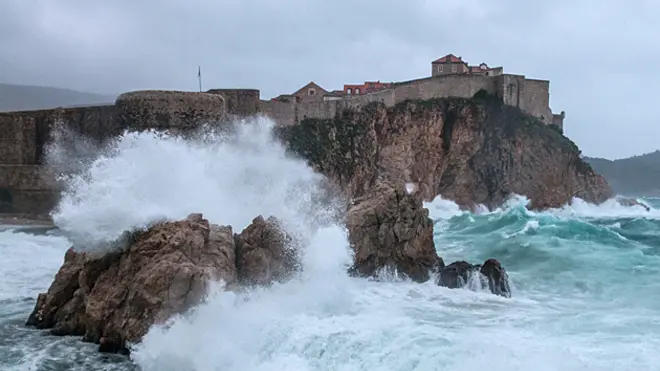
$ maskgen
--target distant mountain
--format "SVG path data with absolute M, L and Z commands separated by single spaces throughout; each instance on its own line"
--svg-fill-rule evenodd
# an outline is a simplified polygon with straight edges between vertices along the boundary
M 616 160 L 610 160 L 599 158 L 592 158 L 586 157 L 585 160 L 599 173 L 604 176 L 614 191 L 622 195 L 635 196 L 660 196 L 660 150 L 654 152 L 638 156 Z
M 12 111 L 33 110 L 86 105 L 112 104 L 117 96 L 95 94 L 59 88 L 2 84 L 0 82 L 0 112 Z

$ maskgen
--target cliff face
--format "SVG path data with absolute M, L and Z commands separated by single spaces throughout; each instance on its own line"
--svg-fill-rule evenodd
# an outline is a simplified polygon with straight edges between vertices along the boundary
M 370 104 L 359 110 L 349 110 L 332 120 L 305 119 L 298 125 L 279 128 L 279 134 L 292 151 L 308 159 L 312 166 L 341 184 L 351 197 L 361 196 L 381 177 L 400 182 L 416 183 L 425 200 L 431 200 L 438 195 L 454 200 L 461 206 L 472 207 L 476 202 L 492 208 L 501 204 L 511 194 L 527 195 L 533 208 L 559 207 L 576 197 L 598 204 L 613 195 L 608 183 L 580 158 L 580 152 L 575 144 L 555 129 L 513 107 L 505 106 L 488 96 L 470 99 L 447 98 L 418 101 L 407 101 L 390 108 L 378 103 Z

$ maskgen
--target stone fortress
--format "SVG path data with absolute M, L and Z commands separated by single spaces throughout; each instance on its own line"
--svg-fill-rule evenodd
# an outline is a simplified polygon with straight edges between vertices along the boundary
M 549 81 L 529 79 L 522 75 L 504 74 L 502 67 L 490 68 L 484 63 L 478 66 L 470 66 L 459 57 L 450 54 L 431 62 L 431 76 L 410 81 L 384 83 L 379 81 L 353 85 L 344 85 L 343 90 L 327 91 L 312 81 L 292 94 L 285 94 L 269 100 L 261 100 L 259 89 L 213 89 L 206 92 L 144 91 L 125 93 L 118 97 L 114 104 L 85 107 L 57 108 L 45 110 L 0 113 L 0 213 L 41 214 L 48 212 L 56 204 L 58 187 L 53 176 L 46 171 L 44 150 L 55 126 L 61 123 L 78 133 L 96 142 L 101 142 L 120 134 L 125 130 L 166 129 L 173 131 L 185 131 L 205 122 L 215 122 L 226 119 L 228 115 L 243 116 L 258 114 L 268 115 L 279 125 L 292 125 L 306 118 L 332 119 L 347 108 L 354 108 L 375 101 L 391 106 L 409 99 L 427 99 L 441 97 L 454 97 L 469 98 L 483 90 L 501 99 L 504 104 L 515 106 L 549 124 L 563 128 L 564 111 L 560 115 L 553 114 L 549 106 Z
M 333 118 L 345 108 L 357 107 L 373 101 L 379 101 L 390 107 L 408 99 L 427 99 L 441 97 L 452 97 L 469 98 L 482 89 L 498 97 L 504 104 L 517 107 L 548 124 L 554 124 L 563 129 L 564 112 L 553 114 L 549 106 L 549 80 L 528 79 L 523 75 L 505 74 L 502 67 L 491 68 L 485 62 L 477 66 L 471 66 L 460 57 L 450 54 L 431 62 L 431 76 L 410 81 L 383 83 L 379 81 L 355 85 L 344 85 L 343 90 L 328 91 L 312 81 L 293 93 L 281 95 L 273 99 L 260 101 L 260 112 L 270 116 L 280 125 L 288 125 L 296 123 L 305 118 Z

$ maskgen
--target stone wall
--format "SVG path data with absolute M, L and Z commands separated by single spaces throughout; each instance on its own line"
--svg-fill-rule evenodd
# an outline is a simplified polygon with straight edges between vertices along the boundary
M 58 187 L 52 174 L 48 174 L 44 166 L 44 149 L 56 124 L 62 123 L 74 131 L 92 140 L 100 142 L 120 134 L 126 129 L 141 130 L 149 128 L 162 129 L 193 129 L 206 122 L 216 122 L 225 118 L 227 113 L 224 96 L 217 94 L 162 91 L 144 91 L 124 94 L 117 98 L 116 104 L 92 107 L 63 108 L 35 111 L 0 113 L 0 212 L 41 214 L 49 212 L 58 200 Z
M 256 89 L 214 89 L 206 91 L 207 93 L 214 94 L 219 94 L 224 97 L 226 105 L 225 109 L 229 113 L 241 116 L 248 116 L 256 114 L 260 111 L 260 91 Z
M 141 130 L 146 128 L 163 129 L 175 128 L 184 130 L 193 128 L 204 122 L 214 122 L 224 119 L 226 114 L 225 107 L 225 100 L 222 95 L 205 93 L 170 91 L 138 91 L 123 94 L 118 97 L 115 104 L 117 111 L 116 121 L 120 128 Z
M 261 101 L 261 111 L 272 118 L 281 126 L 291 125 L 305 118 L 315 118 L 328 119 L 333 118 L 345 108 L 356 108 L 371 102 L 381 102 L 389 107 L 408 99 L 428 99 L 438 97 L 471 97 L 477 92 L 482 89 L 495 95 L 496 89 L 493 79 L 485 76 L 471 75 L 448 75 L 444 76 L 432 77 L 395 84 L 392 88 L 339 100 L 308 102 L 298 104 L 273 101 Z
M 519 108 L 533 116 L 540 118 L 547 124 L 552 124 L 552 113 L 549 107 L 549 81 L 545 80 L 528 79 L 524 79 L 521 94 Z
M 57 198 L 57 188 L 53 176 L 47 173 L 43 166 L 33 165 L 0 165 L 0 213 L 31 213 L 38 214 L 51 209 L 55 206 Z
M 92 139 L 100 140 L 119 133 L 118 127 L 115 123 L 115 106 L 105 105 L 90 107 L 64 108 L 34 111 L 0 113 L 0 164 L 11 164 L 30 165 L 41 164 L 43 159 L 43 149 L 50 136 L 51 128 L 58 122 L 64 122 L 72 129 Z
M 260 111 L 265 115 L 271 118 L 277 123 L 282 126 L 294 124 L 297 120 L 296 115 L 296 104 L 292 102 L 288 102 L 269 100 L 262 100 L 260 103 Z
M 563 122 L 565 118 L 565 112 L 563 111 L 559 114 L 553 114 L 552 119 L 552 124 L 558 126 L 563 132 Z

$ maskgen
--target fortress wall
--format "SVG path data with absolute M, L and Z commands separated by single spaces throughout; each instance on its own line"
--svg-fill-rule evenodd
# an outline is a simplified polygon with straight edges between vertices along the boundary
M 429 99 L 437 97 L 458 97 L 467 98 L 471 97 L 480 90 L 483 89 L 492 94 L 496 94 L 496 88 L 493 79 L 487 76 L 471 75 L 446 75 L 419 80 L 406 84 L 399 85 L 394 88 L 395 101 L 400 102 L 409 99 Z
M 76 131 L 91 138 L 100 140 L 108 136 L 110 131 L 116 132 L 113 128 L 115 112 L 114 106 L 102 106 L 67 108 L 61 108 L 46 110 L 0 113 L 0 164 L 15 164 L 32 165 L 42 163 L 44 147 L 50 136 L 52 126 L 59 122 L 63 122 Z
M 372 93 L 336 100 L 309 102 L 298 104 L 287 103 L 275 101 L 261 101 L 261 111 L 272 118 L 280 125 L 290 125 L 305 118 L 331 119 L 346 108 L 356 108 L 372 102 L 381 102 L 387 106 L 392 106 L 408 99 L 428 99 L 436 97 L 460 97 L 469 98 L 482 89 L 492 94 L 497 93 L 494 79 L 486 76 L 471 76 L 467 75 L 458 76 L 449 75 L 443 76 L 426 78 L 398 84 L 392 88 Z
M 524 94 L 525 84 L 525 76 L 508 74 L 495 76 L 496 92 L 497 96 L 502 100 L 504 104 L 516 107 L 520 107 L 521 99 L 521 95 Z
M 63 108 L 35 111 L 0 113 L 0 212 L 23 213 L 47 213 L 55 206 L 58 199 L 58 187 L 53 178 L 42 165 L 44 161 L 44 150 L 56 124 L 61 123 L 86 137 L 100 142 L 117 135 L 126 129 L 142 130 L 150 128 L 163 129 L 175 128 L 190 129 L 198 127 L 200 123 L 218 121 L 226 117 L 224 96 L 216 94 L 176 92 L 137 92 L 125 94 L 119 97 L 115 106 L 109 105 L 90 107 Z
M 35 118 L 41 111 L 33 111 L 29 112 L 5 113 L 0 113 L 0 163 L 9 164 L 13 164 L 34 163 L 35 143 Z
M 552 124 L 552 113 L 549 108 L 549 81 L 545 80 L 524 79 L 521 91 L 520 98 L 519 107 L 532 115 L 540 118 L 547 124 Z
M 260 103 L 260 111 L 265 115 L 271 118 L 279 125 L 285 126 L 289 125 L 293 125 L 295 122 L 295 108 L 293 103 L 284 102 L 267 100 L 262 100 Z
M 48 212 L 56 205 L 57 197 L 57 187 L 54 183 L 53 177 L 46 173 L 45 169 L 41 166 L 35 165 L 0 165 L 0 212 L 13 213 L 28 213 L 43 214 Z
M 373 102 L 381 102 L 390 107 L 408 99 L 428 99 L 436 97 L 471 97 L 480 90 L 483 89 L 490 93 L 496 94 L 496 88 L 493 79 L 485 76 L 456 76 L 448 75 L 444 76 L 427 78 L 399 84 L 392 88 L 372 93 L 339 100 L 312 102 L 298 105 L 298 119 L 313 118 L 329 119 L 334 117 L 345 108 L 355 108 Z
M 206 122 L 216 122 L 226 117 L 225 98 L 219 94 L 173 91 L 139 91 L 122 94 L 116 100 L 117 115 L 116 122 L 119 128 L 136 130 L 151 129 L 163 129 L 176 128 L 182 130 L 193 129 Z
M 563 123 L 565 116 L 565 112 L 564 114 L 563 110 L 561 114 L 553 114 L 552 117 L 552 124 L 558 126 L 559 128 L 563 130 Z
M 221 94 L 225 99 L 226 106 L 225 108 L 227 113 L 242 116 L 249 116 L 257 114 L 260 110 L 260 91 L 256 89 L 212 89 L 207 91 L 207 93 L 214 94 Z
M 341 111 L 344 107 L 348 106 L 353 99 L 348 99 L 344 100 L 324 101 L 311 102 L 298 105 L 298 120 L 302 120 L 308 118 L 330 119 L 335 117 L 339 111 Z M 352 104 L 358 104 L 357 102 Z
M 36 165 L 0 165 L 0 179 L 2 179 L 2 186 L 8 189 L 35 190 L 52 190 L 55 185 L 53 176 L 46 171 L 42 166 Z

